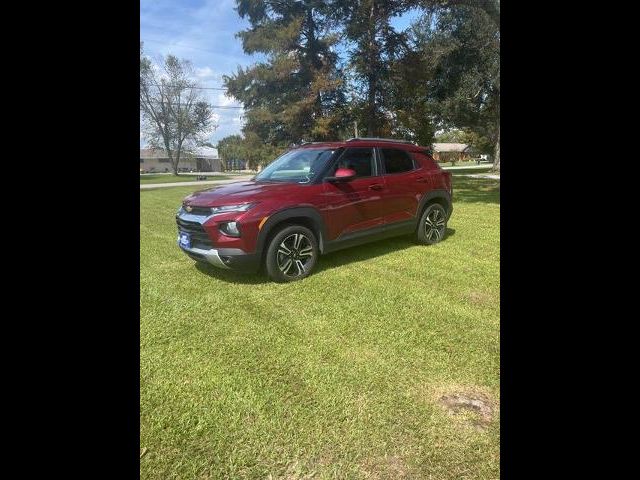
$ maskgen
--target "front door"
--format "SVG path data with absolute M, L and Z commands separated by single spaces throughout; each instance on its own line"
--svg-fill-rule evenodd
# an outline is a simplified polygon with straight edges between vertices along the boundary
M 347 182 L 324 182 L 324 194 L 326 202 L 325 213 L 327 220 L 328 239 L 332 240 L 350 234 L 380 227 L 384 224 L 384 211 L 383 207 L 385 186 L 384 179 L 378 172 L 373 148 L 348 148 L 341 156 L 326 176 L 333 176 L 338 168 L 350 168 L 356 172 L 356 178 Z

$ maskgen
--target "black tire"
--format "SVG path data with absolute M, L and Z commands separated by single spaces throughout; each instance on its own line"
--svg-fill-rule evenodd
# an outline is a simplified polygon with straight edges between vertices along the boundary
M 447 223 L 447 213 L 444 207 L 438 203 L 432 203 L 425 208 L 418 224 L 416 235 L 418 243 L 430 245 L 437 243 L 443 239 L 446 231 Z
M 299 280 L 308 276 L 315 266 L 319 252 L 317 240 L 313 232 L 304 226 L 292 225 L 283 228 L 271 238 L 266 252 L 265 265 L 267 273 L 271 279 L 277 282 L 287 282 Z

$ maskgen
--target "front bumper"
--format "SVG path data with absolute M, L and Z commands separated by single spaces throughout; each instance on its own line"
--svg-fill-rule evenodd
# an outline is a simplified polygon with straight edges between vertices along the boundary
M 187 255 L 194 260 L 212 265 L 218 268 L 227 269 L 248 273 L 253 273 L 257 272 L 260 266 L 260 257 L 256 254 L 248 254 L 239 249 L 227 248 L 219 248 L 203 249 L 194 247 L 190 248 L 186 248 L 178 244 L 179 248 Z
M 206 250 L 198 248 L 186 248 L 180 245 L 178 246 L 190 257 L 195 260 L 207 262 L 214 266 L 219 268 L 230 269 L 230 266 L 226 264 L 220 256 L 217 249 L 212 249 Z
M 196 243 L 189 248 L 182 247 L 179 242 L 179 234 L 178 237 L 178 245 L 181 250 L 191 258 L 197 261 L 209 264 L 218 268 L 236 270 L 246 272 L 254 272 L 258 270 L 260 262 L 260 255 L 248 253 L 239 248 L 232 248 L 216 245 L 201 226 L 210 219 L 212 215 L 207 216 L 190 214 L 181 209 L 177 214 L 176 218 L 178 225 L 178 231 L 184 230 L 191 234 Z M 181 226 L 181 219 L 183 224 L 192 225 L 189 227 Z M 191 232 L 183 229 L 191 227 Z

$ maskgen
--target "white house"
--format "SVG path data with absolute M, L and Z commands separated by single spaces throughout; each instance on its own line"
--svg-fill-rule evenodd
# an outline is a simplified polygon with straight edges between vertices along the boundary
M 209 147 L 198 147 L 189 153 L 183 153 L 180 158 L 179 171 L 210 172 L 215 172 L 222 171 L 221 161 L 218 155 L 218 149 Z M 140 169 L 141 173 L 166 172 L 171 172 L 171 164 L 165 149 L 144 148 L 140 148 Z

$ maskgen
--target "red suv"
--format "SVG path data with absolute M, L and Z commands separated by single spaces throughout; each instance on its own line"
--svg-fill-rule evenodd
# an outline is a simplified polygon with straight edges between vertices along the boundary
M 355 138 L 343 142 L 307 143 L 286 152 L 249 181 L 237 182 L 192 194 L 185 198 L 176 218 L 179 232 L 178 245 L 191 258 L 222 268 L 256 272 L 263 264 L 272 280 L 284 282 L 301 279 L 309 275 L 316 264 L 319 255 L 383 238 L 413 233 L 421 244 L 433 244 L 443 239 L 452 209 L 451 175 L 438 166 L 427 149 L 405 141 L 374 138 Z

